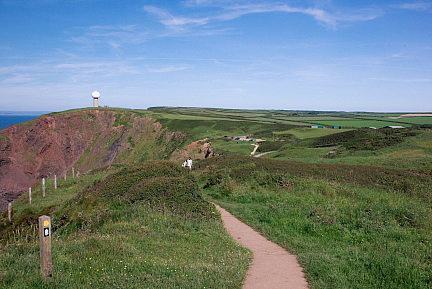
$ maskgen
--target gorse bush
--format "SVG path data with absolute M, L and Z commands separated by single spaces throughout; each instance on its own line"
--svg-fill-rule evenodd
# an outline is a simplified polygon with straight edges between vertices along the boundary
M 279 150 L 285 145 L 289 142 L 285 141 L 273 141 L 271 142 L 267 141 L 269 142 L 264 142 L 258 146 L 257 152 L 262 152 L 275 151 Z
M 408 137 L 417 135 L 419 132 L 412 129 L 360 129 L 323 136 L 315 139 L 311 146 L 317 147 L 324 146 L 332 146 L 341 145 L 347 149 L 354 150 L 374 150 L 398 144 L 402 142 Z
M 124 197 L 126 201 L 133 203 L 138 201 L 147 203 L 151 207 L 162 210 L 166 210 L 183 217 L 193 218 L 200 217 L 210 217 L 211 205 L 201 197 L 197 183 L 189 178 L 177 177 L 160 177 L 156 178 L 146 179 L 134 186 L 130 188 Z
M 106 214 L 107 210 L 112 210 L 119 206 L 123 206 L 132 204 L 136 202 L 141 202 L 151 207 L 189 218 L 209 218 L 213 216 L 210 204 L 202 198 L 199 192 L 199 188 L 194 178 L 189 171 L 175 163 L 167 161 L 156 161 L 147 163 L 121 169 L 121 170 L 106 177 L 105 179 L 97 181 L 91 186 L 85 189 L 69 202 L 67 217 L 75 220 L 82 226 L 84 221 L 79 221 L 87 214 L 89 218 L 104 221 L 106 217 L 101 215 Z M 81 214 L 77 214 L 77 207 L 84 210 Z

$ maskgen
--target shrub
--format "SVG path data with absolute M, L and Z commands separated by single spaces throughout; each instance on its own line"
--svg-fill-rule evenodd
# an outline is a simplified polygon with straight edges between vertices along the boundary
M 139 201 L 148 203 L 152 207 L 162 210 L 169 210 L 169 211 L 184 217 L 210 217 L 211 210 L 210 208 L 210 204 L 203 199 L 199 192 L 198 184 L 193 180 L 189 178 L 177 177 L 165 177 L 143 179 L 140 183 L 130 188 L 124 197 L 125 201 L 133 203 Z
M 139 202 L 153 208 L 175 214 L 185 218 L 209 218 L 213 217 L 210 203 L 206 202 L 200 194 L 198 186 L 190 171 L 173 162 L 167 161 L 156 161 L 127 167 L 109 175 L 105 179 L 96 181 L 92 185 L 81 192 L 67 204 L 65 209 L 60 213 L 63 219 L 72 221 L 78 229 L 96 229 L 111 217 L 115 216 L 115 212 L 121 208 Z
M 398 144 L 404 141 L 406 137 L 414 136 L 419 133 L 412 129 L 380 129 L 376 130 L 368 129 L 359 129 L 357 130 L 347 131 L 320 137 L 315 139 L 311 146 L 317 147 L 341 145 L 347 149 L 356 150 L 374 150 Z

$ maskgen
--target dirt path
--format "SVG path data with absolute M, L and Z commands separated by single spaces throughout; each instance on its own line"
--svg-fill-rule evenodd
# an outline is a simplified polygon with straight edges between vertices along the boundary
M 296 256 L 290 254 L 283 248 L 267 240 L 253 229 L 240 221 L 224 209 L 216 205 L 216 207 L 220 212 L 225 226 L 227 230 L 234 239 L 243 246 L 249 249 L 253 252 L 253 259 L 244 284 L 242 289 L 293 289 L 308 288 L 302 269 L 297 261 Z
M 253 156 L 256 157 L 260 157 L 267 154 L 274 152 L 276 151 L 270 151 L 268 152 L 260 153 L 260 154 Z

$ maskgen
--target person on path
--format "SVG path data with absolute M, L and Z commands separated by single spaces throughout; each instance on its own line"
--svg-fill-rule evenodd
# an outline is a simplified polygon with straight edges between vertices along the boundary
M 186 161 L 186 166 L 189 167 L 190 170 L 192 167 L 192 159 L 189 157 Z

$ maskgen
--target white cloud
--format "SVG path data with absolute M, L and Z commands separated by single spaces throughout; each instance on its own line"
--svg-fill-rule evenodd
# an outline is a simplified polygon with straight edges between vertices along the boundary
M 391 57 L 394 58 L 404 58 L 408 57 L 404 54 L 400 53 L 394 53 L 396 54 L 392 54 Z
M 102 26 L 100 25 L 84 28 L 76 28 L 67 32 L 68 35 L 80 34 L 76 36 L 71 36 L 65 41 L 74 43 L 85 49 L 94 49 L 102 47 L 108 47 L 115 51 L 119 51 L 124 44 L 140 44 L 148 41 L 152 37 L 150 32 L 146 30 L 141 30 L 135 25 Z
M 179 71 L 188 69 L 188 67 L 183 67 L 173 66 L 169 66 L 171 67 L 167 67 L 159 69 L 152 69 L 148 71 L 150 72 L 159 73 L 163 73 Z
M 121 46 L 121 44 L 114 42 L 110 41 L 112 42 L 108 42 L 109 44 L 113 49 L 118 51 Z
M 174 16 L 165 10 L 152 6 L 144 6 L 143 9 L 147 12 L 156 16 L 160 19 L 160 22 L 169 28 L 174 29 L 182 29 L 188 25 L 201 26 L 206 25 L 212 22 L 229 21 L 249 14 L 268 13 L 276 12 L 287 13 L 300 13 L 311 16 L 321 24 L 334 29 L 340 22 L 348 22 L 367 21 L 375 19 L 383 14 L 381 10 L 377 9 L 364 9 L 353 11 L 343 11 L 331 12 L 320 8 L 312 7 L 307 8 L 293 7 L 287 4 L 275 3 L 254 4 L 238 5 L 240 4 L 231 5 L 213 3 L 215 8 L 221 11 L 215 12 L 210 16 L 202 17 L 188 17 Z M 204 0 L 205 4 L 210 3 Z
M 3 81 L 0 83 L 7 84 L 19 84 L 32 82 L 37 78 L 35 78 L 28 74 L 15 74 L 11 77 L 7 78 Z
M 129 78 L 130 75 L 136 75 L 143 72 L 126 61 L 104 61 L 106 62 L 77 61 L 65 63 L 61 58 L 56 60 L 44 61 L 27 65 L 17 65 L 0 67 L 0 82 L 3 86 L 2 88 L 18 84 L 23 84 L 33 86 L 43 83 L 51 85 L 55 83 L 59 84 L 64 83 L 90 83 L 104 79 L 111 81 L 121 77 Z
M 161 23 L 171 28 L 181 27 L 182 26 L 191 24 L 200 26 L 203 25 L 207 24 L 209 22 L 210 18 L 206 17 L 202 18 L 178 17 L 175 17 L 164 10 L 153 6 L 144 6 L 143 9 L 147 12 L 155 15 L 161 19 Z
M 415 2 L 413 3 L 407 3 L 396 5 L 392 5 L 393 8 L 404 9 L 414 10 L 423 11 L 428 10 L 431 6 L 432 8 L 432 3 L 420 2 Z
M 392 82 L 396 82 L 401 83 L 399 82 L 408 83 L 432 83 L 432 79 L 428 78 L 410 79 L 392 78 L 369 78 L 369 80 L 380 81 Z

